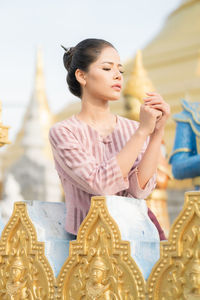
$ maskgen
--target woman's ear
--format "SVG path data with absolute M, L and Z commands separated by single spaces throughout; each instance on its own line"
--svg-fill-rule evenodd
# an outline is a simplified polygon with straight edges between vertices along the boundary
M 79 69 L 76 69 L 75 74 L 76 79 L 80 84 L 81 86 L 85 86 L 86 84 L 86 79 L 85 72 Z

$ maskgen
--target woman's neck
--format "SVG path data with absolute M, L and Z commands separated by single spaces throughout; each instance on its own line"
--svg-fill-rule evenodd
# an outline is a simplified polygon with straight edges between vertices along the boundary
M 93 101 L 90 99 L 85 100 L 83 97 L 82 101 L 82 105 L 81 110 L 78 114 L 77 116 L 82 120 L 93 124 L 105 124 L 105 122 L 109 122 L 113 120 L 113 115 L 110 111 L 110 109 L 108 101 L 100 100 L 95 99 L 95 101 Z

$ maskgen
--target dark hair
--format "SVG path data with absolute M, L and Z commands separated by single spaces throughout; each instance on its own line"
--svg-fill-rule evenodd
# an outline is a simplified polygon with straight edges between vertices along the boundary
M 86 39 L 80 42 L 74 47 L 69 48 L 67 49 L 63 47 L 64 48 L 66 52 L 64 54 L 63 59 L 64 65 L 68 72 L 66 79 L 69 87 L 69 90 L 76 96 L 81 97 L 81 87 L 75 76 L 75 72 L 77 69 L 81 69 L 83 71 L 87 72 L 89 68 L 89 65 L 97 60 L 102 50 L 106 47 L 110 47 L 114 48 L 114 46 L 110 43 L 102 39 L 101 39 L 89 38 L 91 39 Z

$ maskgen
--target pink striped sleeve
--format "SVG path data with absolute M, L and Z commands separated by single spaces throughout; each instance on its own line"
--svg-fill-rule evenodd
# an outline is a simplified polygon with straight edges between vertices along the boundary
M 145 143 L 138 157 L 135 165 L 131 170 L 129 173 L 128 177 L 129 181 L 129 187 L 127 191 L 129 193 L 135 198 L 139 199 L 143 199 L 147 198 L 154 188 L 155 188 L 156 184 L 156 180 L 157 174 L 155 173 L 148 181 L 143 189 L 140 187 L 138 179 L 138 169 L 137 167 L 142 158 L 143 155 L 147 147 L 149 142 L 149 137 L 148 139 Z
M 140 187 L 137 174 L 138 172 L 138 171 L 137 167 L 130 172 L 129 177 L 129 187 L 127 191 L 129 193 L 135 198 L 140 199 L 146 199 L 155 187 L 156 185 L 156 173 L 151 177 L 143 189 Z
M 117 162 L 116 156 L 114 156 L 110 159 L 99 164 L 97 162 L 94 156 L 87 149 L 83 149 L 81 144 L 69 129 L 62 126 L 53 126 L 50 130 L 49 138 L 53 151 L 54 157 L 67 176 L 71 177 L 76 183 L 79 188 L 89 193 L 97 195 L 102 195 L 115 194 L 120 191 L 128 188 L 129 182 L 123 178 L 120 168 Z

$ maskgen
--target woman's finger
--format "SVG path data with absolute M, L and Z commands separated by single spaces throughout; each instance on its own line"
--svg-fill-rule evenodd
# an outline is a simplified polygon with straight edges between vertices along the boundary
M 158 98 L 155 98 L 147 100 L 143 103 L 146 105 L 153 104 L 163 104 L 164 106 L 165 103 L 159 99 Z
M 170 108 L 169 110 L 168 106 L 160 104 L 155 104 L 153 105 L 147 105 L 150 107 L 161 111 L 165 114 L 168 115 L 170 112 Z
M 149 107 L 163 111 L 165 111 L 165 107 L 161 104 L 152 104 L 154 105 L 149 105 Z
M 159 93 L 155 92 L 146 92 L 146 94 L 151 96 L 156 95 L 161 97 L 161 96 Z
M 144 103 L 149 102 L 155 100 L 160 102 L 165 103 L 165 102 L 162 97 L 154 96 L 149 97 L 143 98 Z

